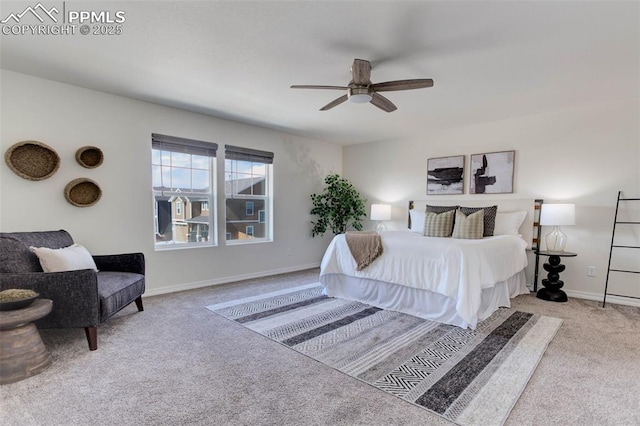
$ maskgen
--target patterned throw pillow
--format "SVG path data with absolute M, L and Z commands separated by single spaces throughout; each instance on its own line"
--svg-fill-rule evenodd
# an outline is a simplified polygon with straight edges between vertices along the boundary
M 439 213 L 447 212 L 453 210 L 455 211 L 459 206 L 440 206 L 426 205 L 426 212 L 430 212 Z
M 485 237 L 494 235 L 495 222 L 497 211 L 497 205 L 485 207 L 474 208 L 476 207 L 460 207 L 460 211 L 466 215 L 469 215 L 480 210 L 484 210 L 484 227 L 483 236 Z
M 456 212 L 455 225 L 452 237 L 460 239 L 483 239 L 484 223 L 484 215 L 485 211 L 481 209 L 474 213 L 466 215 L 459 208 Z
M 456 210 L 450 210 L 442 213 L 426 212 L 425 215 L 425 222 L 423 235 L 429 237 L 450 237 L 452 233 L 454 222 L 454 217 Z

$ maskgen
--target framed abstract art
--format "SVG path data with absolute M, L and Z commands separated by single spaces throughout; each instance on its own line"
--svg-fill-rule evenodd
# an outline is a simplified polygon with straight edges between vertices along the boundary
M 477 154 L 471 155 L 470 168 L 471 166 L 470 194 L 488 194 L 513 193 L 514 168 L 515 158 L 515 151 L 504 151 L 500 152 L 496 152 Z
M 460 194 L 464 194 L 463 178 L 464 180 L 464 155 L 456 156 L 434 158 L 427 159 L 427 195 Z

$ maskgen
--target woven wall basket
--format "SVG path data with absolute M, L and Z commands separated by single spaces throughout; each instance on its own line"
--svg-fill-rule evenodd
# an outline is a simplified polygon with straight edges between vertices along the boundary
M 60 158 L 54 149 L 43 143 L 36 141 L 23 141 L 15 144 L 8 149 L 5 153 L 5 160 L 9 168 L 19 176 L 25 179 L 33 181 L 37 181 L 46 179 L 53 175 L 58 169 L 60 164 Z
M 101 165 L 104 158 L 102 150 L 94 146 L 85 146 L 80 148 L 76 152 L 75 157 L 77 162 L 82 166 L 86 168 L 95 168 Z
M 102 191 L 96 182 L 87 178 L 77 178 L 68 183 L 65 187 L 64 194 L 67 201 L 71 204 L 78 207 L 88 207 L 97 203 L 102 195 Z

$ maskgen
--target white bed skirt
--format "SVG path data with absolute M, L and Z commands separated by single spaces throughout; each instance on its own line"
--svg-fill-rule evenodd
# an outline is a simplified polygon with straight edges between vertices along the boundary
M 324 288 L 323 293 L 328 296 L 357 301 L 381 308 L 410 314 L 418 317 L 466 328 L 475 328 L 476 324 L 469 324 L 460 317 L 456 310 L 456 301 L 449 297 L 433 292 L 380 281 L 337 274 L 327 274 L 320 277 Z M 507 280 L 496 284 L 491 288 L 483 289 L 481 296 L 481 303 L 476 323 L 488 317 L 500 307 L 510 307 L 510 298 L 529 293 L 526 282 L 524 269 Z

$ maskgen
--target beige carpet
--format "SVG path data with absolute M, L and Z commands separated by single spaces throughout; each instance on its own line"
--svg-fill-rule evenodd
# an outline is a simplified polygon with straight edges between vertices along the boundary
M 167 295 L 145 298 L 145 312 L 138 313 L 133 305 L 98 329 L 99 350 L 88 352 L 83 330 L 42 330 L 43 339 L 53 355 L 54 363 L 40 375 L 13 384 L 1 386 L 0 424 L 21 425 L 138 425 L 142 424 L 165 425 L 431 425 L 450 424 L 445 420 L 325 366 L 208 311 L 206 306 L 261 292 L 267 292 L 318 281 L 318 270 L 301 272 Z M 573 299 L 563 304 L 541 301 L 532 296 L 520 296 L 512 303 L 515 309 L 563 319 L 563 323 L 507 421 L 506 425 L 639 425 L 640 419 L 640 309 L 609 304 L 604 310 L 598 303 Z

